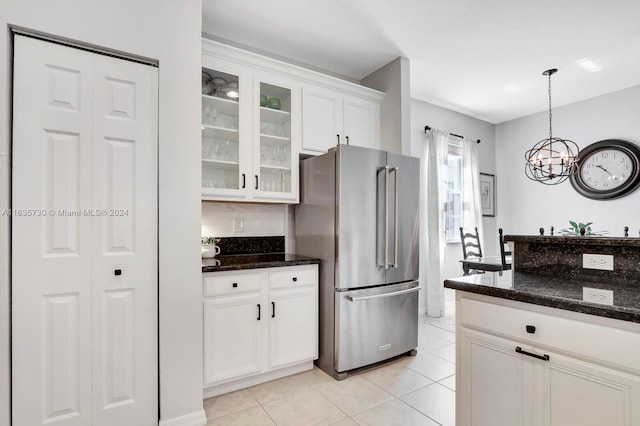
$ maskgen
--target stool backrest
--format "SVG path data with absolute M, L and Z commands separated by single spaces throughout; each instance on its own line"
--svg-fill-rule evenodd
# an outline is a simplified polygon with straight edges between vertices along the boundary
M 463 227 L 460 227 L 460 234 L 462 246 L 463 254 L 463 258 L 466 259 L 469 257 L 482 257 L 482 251 L 477 226 L 475 229 L 474 227 L 475 233 L 464 232 Z
M 509 249 L 508 244 L 504 241 L 502 228 L 499 228 L 499 244 L 503 269 L 510 269 L 511 265 L 511 264 L 506 262 L 506 256 L 510 256 L 513 254 L 512 253 Z

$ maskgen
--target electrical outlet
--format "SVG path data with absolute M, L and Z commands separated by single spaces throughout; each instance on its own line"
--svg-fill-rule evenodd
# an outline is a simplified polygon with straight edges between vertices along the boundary
M 234 216 L 234 231 L 235 233 L 239 233 L 243 232 L 244 224 L 243 218 L 242 217 Z
M 607 305 L 613 305 L 613 290 L 596 289 L 596 288 L 583 287 L 583 300 L 589 302 Z
M 614 271 L 614 255 L 591 254 L 583 253 L 583 268 L 590 269 Z

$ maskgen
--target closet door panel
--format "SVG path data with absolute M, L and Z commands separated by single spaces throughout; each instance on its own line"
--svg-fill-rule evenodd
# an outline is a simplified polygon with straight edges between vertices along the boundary
M 101 425 L 122 424 L 150 425 L 157 423 L 157 142 L 157 69 L 139 64 L 96 55 L 94 59 L 93 170 L 93 204 L 96 214 L 93 221 L 93 259 L 92 278 L 93 284 L 94 422 Z
M 91 219 L 82 215 L 82 210 L 91 207 L 91 129 L 92 54 L 20 36 L 15 36 L 12 183 L 12 278 L 12 391 L 13 423 L 17 425 L 85 425 L 91 423 Z

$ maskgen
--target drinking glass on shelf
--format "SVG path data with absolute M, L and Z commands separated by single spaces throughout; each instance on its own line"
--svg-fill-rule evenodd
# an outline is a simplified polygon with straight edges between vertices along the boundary
M 222 154 L 222 159 L 227 161 L 231 161 L 232 157 L 231 147 L 231 143 L 229 140 L 225 140 L 223 147 L 224 146 Z
M 212 147 L 211 156 L 210 158 L 213 160 L 218 160 L 220 157 L 220 142 L 219 140 L 215 140 Z
M 212 152 L 212 148 L 211 143 L 209 140 L 203 140 L 202 145 L 202 158 L 207 160 L 211 159 Z
M 279 146 L 275 145 L 272 148 L 270 165 L 275 166 L 278 164 L 279 154 Z
M 261 145 L 260 148 L 260 164 L 262 165 L 266 165 L 267 153 L 267 146 Z
M 211 123 L 211 117 L 212 113 L 211 108 L 207 104 L 202 110 L 202 123 L 206 125 L 210 125 Z
M 284 145 L 281 150 L 280 165 L 280 166 L 285 167 L 289 166 L 289 159 L 288 146 Z

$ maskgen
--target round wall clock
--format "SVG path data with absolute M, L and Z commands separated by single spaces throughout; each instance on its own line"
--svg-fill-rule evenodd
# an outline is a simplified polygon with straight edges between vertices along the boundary
M 571 183 L 575 190 L 585 197 L 602 200 L 618 198 L 628 194 L 637 188 L 640 183 L 640 148 L 634 144 L 627 141 L 615 139 L 610 139 L 593 143 L 580 151 L 578 157 L 577 172 L 570 177 Z

